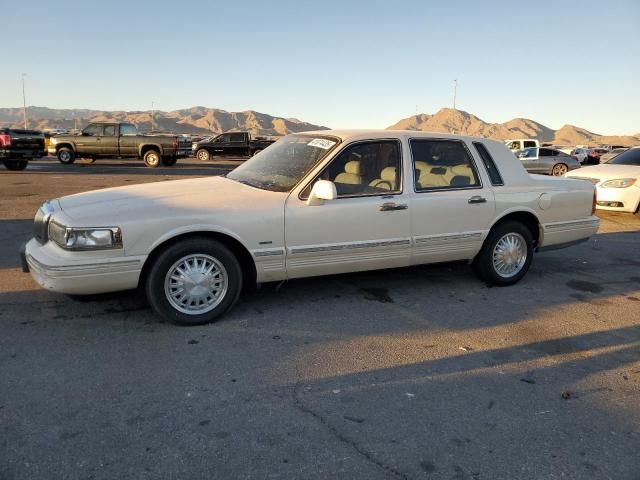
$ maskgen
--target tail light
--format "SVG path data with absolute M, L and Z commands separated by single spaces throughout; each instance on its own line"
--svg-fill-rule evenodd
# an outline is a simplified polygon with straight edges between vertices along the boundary
M 11 136 L 8 134 L 0 134 L 0 146 L 6 147 L 11 146 Z
M 594 186 L 593 197 L 592 206 L 592 210 L 591 214 L 594 215 L 596 211 L 597 201 L 597 190 Z
M 174 149 L 178 150 L 178 138 L 177 136 L 173 138 L 173 145 Z

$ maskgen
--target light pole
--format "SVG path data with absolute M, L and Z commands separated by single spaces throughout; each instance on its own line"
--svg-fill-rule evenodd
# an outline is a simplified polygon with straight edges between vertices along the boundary
M 26 105 L 25 84 L 25 79 L 26 73 L 22 73 L 22 86 L 23 106 L 23 110 L 24 128 L 26 131 L 27 127 L 27 116 Z
M 453 110 L 456 110 L 456 105 L 457 87 L 457 79 L 455 79 L 454 82 L 454 87 L 453 104 Z

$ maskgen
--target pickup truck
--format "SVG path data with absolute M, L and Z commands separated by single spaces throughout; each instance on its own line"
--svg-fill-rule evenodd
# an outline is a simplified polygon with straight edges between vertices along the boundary
M 173 166 L 179 158 L 189 157 L 190 151 L 190 145 L 188 140 L 178 136 L 164 135 L 145 135 L 139 134 L 136 126 L 130 123 L 102 122 L 89 124 L 79 135 L 58 135 L 51 138 L 48 151 L 49 155 L 56 156 L 62 164 L 71 164 L 79 157 L 93 159 L 104 157 L 137 158 L 143 159 L 146 166 L 156 168 L 161 164 L 165 166 Z
M 214 156 L 250 157 L 258 153 L 273 143 L 273 140 L 269 140 L 256 138 L 252 138 L 250 132 L 234 132 L 230 133 L 225 133 L 212 137 L 207 138 L 193 144 L 192 149 L 197 159 L 205 162 Z
M 34 130 L 0 128 L 0 158 L 7 169 L 14 171 L 24 170 L 27 166 L 30 159 L 39 158 L 42 156 L 44 148 L 44 137 L 41 131 Z

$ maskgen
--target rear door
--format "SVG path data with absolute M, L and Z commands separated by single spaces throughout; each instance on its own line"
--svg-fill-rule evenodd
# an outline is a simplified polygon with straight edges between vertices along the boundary
M 98 142 L 99 144 L 100 154 L 104 156 L 119 156 L 118 140 L 116 128 L 116 124 L 105 124 L 103 131 L 103 136 L 99 138 Z
M 229 155 L 241 157 L 249 155 L 248 135 L 245 133 L 229 133 L 230 144 L 229 151 Z
M 416 138 L 409 140 L 414 174 L 412 187 L 414 191 L 411 204 L 412 264 L 470 259 L 479 251 L 490 226 L 495 213 L 495 200 L 493 190 L 488 186 L 480 175 L 478 166 L 471 152 L 472 147 L 462 140 L 448 139 Z

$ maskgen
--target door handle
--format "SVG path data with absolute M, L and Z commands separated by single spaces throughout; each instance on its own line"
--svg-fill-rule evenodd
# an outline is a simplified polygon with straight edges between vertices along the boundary
M 404 210 L 408 209 L 408 205 L 406 204 L 397 204 L 393 202 L 388 202 L 386 203 L 385 203 L 380 206 L 379 211 L 383 211 L 381 212 L 387 211 Z
M 477 196 L 472 196 L 472 197 L 468 199 L 468 203 L 471 204 L 476 204 L 485 203 L 487 202 L 486 198 L 476 195 Z

